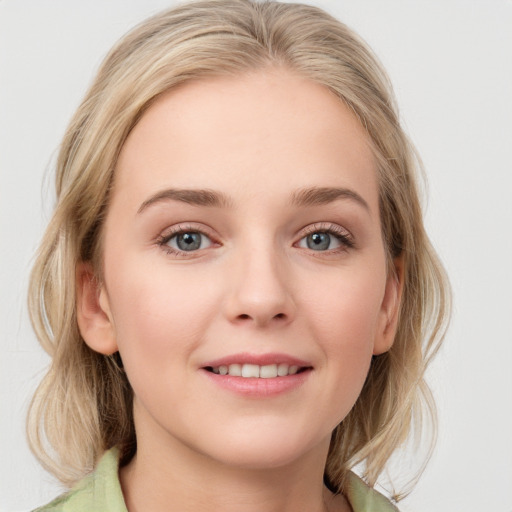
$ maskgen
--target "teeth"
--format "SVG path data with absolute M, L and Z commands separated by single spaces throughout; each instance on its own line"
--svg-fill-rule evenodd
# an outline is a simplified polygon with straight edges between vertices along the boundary
M 277 369 L 278 375 L 279 376 L 284 376 L 288 375 L 289 365 L 285 364 L 279 364 Z
M 248 364 L 244 364 L 242 367 L 242 377 L 251 378 L 258 378 L 259 376 L 259 367 L 258 365 Z
M 273 378 L 277 377 L 278 374 L 277 369 L 277 365 L 273 364 L 274 365 L 269 365 L 261 366 L 259 370 L 259 374 L 260 378 Z
M 227 375 L 248 378 L 268 378 L 283 377 L 296 374 L 299 371 L 300 367 L 296 365 L 289 365 L 285 363 L 273 364 L 261 366 L 253 364 L 243 364 L 220 365 L 222 366 L 212 368 L 213 373 L 223 375 Z
M 238 364 L 231 364 L 233 365 L 229 365 L 228 370 L 229 375 L 234 376 L 242 376 L 242 365 Z

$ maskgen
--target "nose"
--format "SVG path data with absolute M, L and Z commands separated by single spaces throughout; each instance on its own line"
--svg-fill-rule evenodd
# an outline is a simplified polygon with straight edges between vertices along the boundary
M 225 314 L 230 322 L 263 327 L 271 325 L 284 325 L 292 321 L 295 314 L 295 305 L 292 294 L 292 282 L 285 255 L 279 255 L 273 246 L 266 249 L 261 247 L 256 250 L 244 251 L 237 255 L 233 264 L 228 270 L 229 275 L 227 279 L 229 291 L 225 304 Z

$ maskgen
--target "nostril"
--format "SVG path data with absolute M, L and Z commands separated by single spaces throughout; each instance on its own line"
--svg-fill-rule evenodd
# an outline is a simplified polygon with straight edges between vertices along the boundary
M 241 314 L 236 317 L 240 320 L 249 320 L 253 317 L 251 315 L 247 314 Z M 271 318 L 281 320 L 283 319 L 286 319 L 286 314 L 282 313 L 280 313 L 275 315 Z

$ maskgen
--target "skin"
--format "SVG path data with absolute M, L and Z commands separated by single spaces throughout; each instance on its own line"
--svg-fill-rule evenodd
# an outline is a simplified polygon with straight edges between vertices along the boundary
M 334 497 L 323 487 L 322 478 L 332 429 L 347 415 L 360 393 L 373 355 L 387 351 L 393 342 L 400 294 L 399 280 L 388 272 L 381 232 L 375 162 L 365 132 L 350 110 L 325 88 L 283 69 L 269 69 L 233 78 L 213 78 L 183 85 L 160 97 L 144 115 L 124 144 L 115 171 L 115 181 L 104 228 L 104 280 L 98 284 L 88 263 L 79 266 L 78 321 L 84 340 L 96 351 L 107 354 L 119 351 L 135 395 L 134 410 L 138 447 L 136 457 L 119 473 L 129 511 L 166 510 L 171 503 L 176 510 L 290 511 L 351 510 L 343 496 Z M 203 369 L 206 362 L 239 353 L 255 355 L 281 353 L 306 361 L 310 367 L 303 382 L 289 391 L 266 397 L 241 395 L 219 387 Z M 196 205 L 168 196 L 167 189 L 206 189 L 218 192 L 225 201 L 217 205 Z M 313 204 L 293 203 L 301 189 L 340 188 L 350 192 Z M 198 250 L 176 253 L 176 230 L 205 233 Z M 326 251 L 308 247 L 308 235 L 336 230 Z

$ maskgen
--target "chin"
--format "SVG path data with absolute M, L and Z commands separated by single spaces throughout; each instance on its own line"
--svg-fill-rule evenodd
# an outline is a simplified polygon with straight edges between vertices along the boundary
M 272 429 L 259 428 L 252 432 L 236 430 L 236 432 L 230 431 L 229 436 L 223 441 L 219 439 L 214 450 L 209 451 L 211 457 L 228 466 L 249 470 L 275 469 L 288 466 L 314 452 L 322 453 L 326 457 L 330 439 L 330 433 L 326 436 L 315 439 L 303 433 L 291 430 L 279 431 Z

